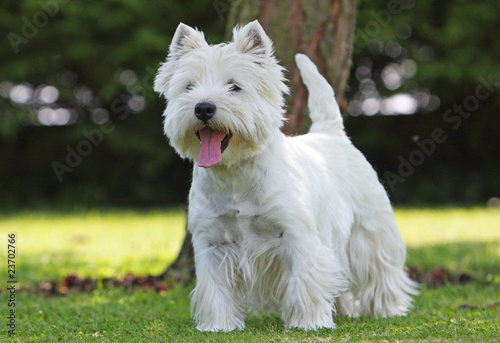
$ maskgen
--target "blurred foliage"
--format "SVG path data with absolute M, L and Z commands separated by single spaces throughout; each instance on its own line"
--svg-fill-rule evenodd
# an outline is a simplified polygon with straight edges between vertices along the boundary
M 482 202 L 500 194 L 500 88 L 500 44 L 494 34 L 500 30 L 500 20 L 496 14 L 500 12 L 500 2 L 493 0 L 470 2 L 462 0 L 428 1 L 405 0 L 377 2 L 362 0 L 358 17 L 350 91 L 346 94 L 350 101 L 365 96 L 389 97 L 397 93 L 410 94 L 419 101 L 418 113 L 411 115 L 389 116 L 384 115 L 347 117 L 346 126 L 353 141 L 367 156 L 374 165 L 394 201 L 419 203 L 440 202 Z M 434 152 L 427 154 L 425 150 L 422 164 L 416 157 L 422 150 L 416 142 L 428 141 L 436 129 L 444 131 L 444 141 L 435 144 Z M 412 173 L 403 172 L 404 178 L 395 180 L 387 176 L 387 172 L 400 176 L 401 160 L 409 161 L 413 155 L 414 163 Z M 383 77 L 394 66 L 402 76 L 400 82 L 392 83 Z M 359 75 L 359 66 L 368 66 L 368 75 Z
M 151 90 L 158 64 L 165 59 L 168 45 L 179 21 L 206 29 L 208 39 L 222 40 L 224 26 L 210 0 L 168 1 L 111 0 L 107 1 L 15 0 L 0 9 L 0 30 L 4 39 L 0 41 L 1 80 L 4 88 L 23 83 L 35 92 L 27 103 L 15 104 L 5 92 L 0 100 L 0 204 L 10 206 L 44 205 L 51 202 L 85 207 L 102 204 L 137 205 L 152 205 L 185 202 L 191 166 L 175 157 L 162 133 L 162 114 L 165 103 Z M 37 115 L 43 107 L 70 109 L 75 125 L 45 126 L 38 124 Z M 41 85 L 51 85 L 57 87 L 59 93 L 58 102 L 46 105 L 36 99 Z M 75 167 L 61 171 L 59 180 L 52 165 L 54 161 L 67 166 L 67 156 Z M 109 129 L 105 132 L 96 124 L 99 114 L 108 120 Z M 81 142 L 90 141 L 86 134 L 93 131 L 95 144 L 90 145 Z M 69 151 L 76 151 L 80 158 L 74 156 Z M 78 154 L 79 143 L 83 154 Z
M 49 206 L 87 207 L 105 205 L 148 206 L 185 202 L 190 178 L 190 164 L 176 157 L 162 133 L 161 116 L 165 101 L 152 92 L 152 81 L 159 63 L 164 60 L 169 42 L 179 21 L 203 29 L 209 42 L 218 43 L 224 36 L 225 18 L 231 1 L 114 0 L 96 1 L 42 0 L 10 0 L 0 10 L 0 63 L 0 207 Z M 492 0 L 469 2 L 463 0 L 419 1 L 406 0 L 381 2 L 361 0 L 354 49 L 352 75 L 346 95 L 349 101 L 346 127 L 354 142 L 376 168 L 394 200 L 398 202 L 479 202 L 500 194 L 500 121 L 498 113 L 500 108 L 500 45 L 494 35 L 500 30 L 500 2 Z M 409 94 L 418 101 L 417 113 L 412 115 L 358 115 L 369 98 L 382 100 L 401 93 Z M 436 128 L 443 130 L 446 140 L 436 144 L 433 153 L 418 155 L 418 142 L 428 142 Z M 400 173 L 402 160 L 411 160 L 420 164 Z M 51 94 L 47 85 L 57 88 L 56 101 L 43 93 Z M 65 125 L 57 125 L 56 110 L 67 121 Z M 459 115 L 457 105 L 470 115 Z M 478 87 L 483 84 L 480 95 L 484 100 L 478 99 Z M 423 163 L 415 158 L 424 155 Z

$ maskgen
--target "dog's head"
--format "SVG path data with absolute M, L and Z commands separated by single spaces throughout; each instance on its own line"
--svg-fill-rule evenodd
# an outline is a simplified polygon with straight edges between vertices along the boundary
M 164 130 L 172 145 L 182 157 L 187 157 L 202 167 L 210 167 L 219 163 L 228 166 L 240 162 L 265 148 L 270 137 L 277 134 L 284 120 L 283 113 L 283 94 L 289 91 L 284 82 L 283 69 L 274 58 L 272 43 L 258 22 L 254 21 L 241 28 L 236 27 L 233 31 L 233 39 L 230 43 L 211 46 L 205 41 L 203 33 L 181 23 L 174 34 L 166 62 L 162 64 L 155 79 L 154 90 L 166 96 L 167 106 L 164 112 Z

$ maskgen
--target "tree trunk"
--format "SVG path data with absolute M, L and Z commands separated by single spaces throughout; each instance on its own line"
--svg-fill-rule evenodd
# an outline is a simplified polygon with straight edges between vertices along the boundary
M 309 56 L 317 65 L 320 71 L 328 80 L 336 92 L 336 97 L 342 109 L 345 88 L 349 75 L 354 35 L 357 0 L 294 0 L 290 1 L 268 0 L 240 0 L 235 1 L 230 11 L 226 33 L 227 39 L 231 39 L 232 28 L 237 24 L 243 25 L 257 18 L 274 44 L 276 56 L 283 66 L 289 70 L 289 80 L 291 81 L 292 97 L 289 101 L 288 107 L 291 111 L 288 115 L 288 120 L 283 129 L 284 132 L 290 134 L 300 132 L 303 114 L 307 104 L 307 92 L 302 83 L 298 69 L 294 61 L 294 54 L 303 53 Z M 176 261 L 166 269 L 162 276 L 183 282 L 187 282 L 194 277 L 194 254 L 191 242 L 191 235 L 187 233 L 180 252 Z
M 281 64 L 289 70 L 288 76 L 292 90 L 292 96 L 288 104 L 289 111 L 288 120 L 283 129 L 285 133 L 296 133 L 301 131 L 303 113 L 307 103 L 307 92 L 302 83 L 298 69 L 294 61 L 294 54 L 303 53 L 309 56 L 316 64 L 320 72 L 324 75 L 335 90 L 338 103 L 345 109 L 344 96 L 344 90 L 349 77 L 355 28 L 355 21 L 357 9 L 357 0 L 293 0 L 289 1 L 267 0 L 240 0 L 235 2 L 231 10 L 226 31 L 228 36 L 236 24 L 243 25 L 257 18 L 274 44 L 276 55 Z
M 187 285 L 190 281 L 194 280 L 195 275 L 194 254 L 194 250 L 192 244 L 192 237 L 191 233 L 187 230 L 188 226 L 187 217 L 187 207 L 185 207 L 184 210 L 186 218 L 186 222 L 185 229 L 186 234 L 182 244 L 181 248 L 177 257 L 175 261 L 165 269 L 165 271 L 159 276 L 162 278 L 166 278 L 175 282 L 179 282 Z
M 188 230 L 187 232 L 187 223 L 186 225 L 186 235 L 183 242 L 179 253 L 175 261 L 170 265 L 166 269 L 160 276 L 162 278 L 166 278 L 175 282 L 179 282 L 185 284 L 187 284 L 194 279 L 195 275 L 194 258 L 194 251 L 191 240 L 192 240 L 192 236 Z

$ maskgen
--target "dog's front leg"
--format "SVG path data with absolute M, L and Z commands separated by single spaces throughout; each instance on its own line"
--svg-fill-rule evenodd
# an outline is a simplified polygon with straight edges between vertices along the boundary
M 246 314 L 237 290 L 238 277 L 237 273 L 236 254 L 229 242 L 198 242 L 195 236 L 193 240 L 195 256 L 196 280 L 196 286 L 192 294 L 191 305 L 192 310 L 197 327 L 201 331 L 231 331 L 237 329 L 243 330 L 245 326 L 245 318 Z

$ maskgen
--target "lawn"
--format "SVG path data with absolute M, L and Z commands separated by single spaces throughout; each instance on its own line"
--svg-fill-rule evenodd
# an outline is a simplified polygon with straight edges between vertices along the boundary
M 59 279 L 71 273 L 76 273 L 83 277 L 99 278 L 120 276 L 128 273 L 154 275 L 161 273 L 168 263 L 176 257 L 184 236 L 185 219 L 183 212 L 178 210 L 138 212 L 130 211 L 101 212 L 94 210 L 87 213 L 67 214 L 32 212 L 26 212 L 0 217 L 0 236 L 2 241 L 7 239 L 7 233 L 15 232 L 17 236 L 19 272 L 20 279 L 28 285 L 37 281 Z M 4 262 L 6 249 L 0 249 L 0 256 Z M 0 275 L 0 282 L 6 280 L 6 275 Z
M 500 301 L 500 211 L 481 208 L 466 209 L 451 208 L 447 209 L 398 209 L 395 214 L 404 239 L 408 246 L 408 265 L 425 272 L 444 267 L 453 273 L 468 273 L 474 281 L 461 285 L 446 284 L 441 287 L 424 286 L 412 312 L 406 317 L 384 319 L 362 318 L 336 318 L 337 328 L 333 330 L 325 329 L 313 332 L 298 330 L 285 331 L 278 315 L 250 314 L 245 331 L 228 333 L 201 333 L 195 330 L 189 315 L 189 289 L 173 284 L 166 293 L 138 290 L 132 291 L 114 287 L 100 287 L 90 292 L 48 297 L 30 292 L 36 282 L 43 280 L 58 280 L 72 273 L 96 279 L 122 276 L 128 273 L 139 275 L 157 275 L 174 259 L 182 241 L 185 222 L 182 211 L 93 211 L 73 214 L 26 212 L 0 215 L 0 260 L 7 264 L 7 233 L 16 233 L 16 277 L 25 290 L 16 293 L 16 336 L 7 341 L 8 294 L 6 290 L 8 278 L 7 272 L 0 274 L 1 290 L 0 317 L 5 318 L 0 328 L 0 341 L 39 342 L 314 342 L 340 341 L 496 342 L 500 340 L 500 309 L 487 306 Z

